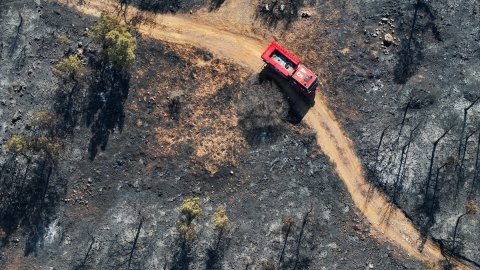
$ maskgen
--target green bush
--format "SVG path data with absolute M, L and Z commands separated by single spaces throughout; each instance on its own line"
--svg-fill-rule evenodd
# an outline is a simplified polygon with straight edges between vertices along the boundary
M 57 122 L 56 117 L 52 112 L 48 111 L 38 111 L 33 113 L 33 118 L 31 122 L 32 126 L 33 126 L 39 129 L 45 129 L 43 130 L 49 129 L 55 126 L 56 120 Z
M 56 42 L 61 45 L 66 45 L 70 44 L 71 41 L 70 40 L 67 36 L 63 34 L 60 34 L 55 37 Z
M 192 241 L 195 237 L 196 236 L 195 227 L 193 224 L 188 224 L 185 222 L 180 222 L 177 227 L 177 230 L 181 235 L 185 241 Z
M 227 215 L 226 214 L 226 210 L 224 206 L 219 206 L 221 207 L 218 207 L 214 214 L 213 219 L 213 224 L 215 227 L 216 228 L 220 230 L 224 230 L 228 225 L 229 223 L 229 219 Z
M 183 201 L 181 206 L 179 210 L 181 214 L 187 215 L 186 216 L 189 224 L 195 217 L 196 217 L 202 213 L 202 209 L 200 203 L 200 199 L 197 197 L 193 198 L 188 198 Z
M 58 139 L 50 137 L 45 136 L 41 136 L 32 140 L 32 149 L 36 151 L 43 151 L 51 158 L 57 158 L 59 154 L 61 147 L 61 143 Z
M 128 27 L 120 22 L 121 21 L 109 15 L 102 15 L 100 21 L 93 29 L 91 33 L 92 39 L 97 43 L 103 45 L 103 52 L 105 59 L 115 67 L 121 69 L 127 69 L 134 63 L 135 57 L 136 41 L 129 31 Z
M 21 136 L 19 135 L 14 135 L 6 142 L 5 147 L 9 150 L 16 154 L 21 154 L 25 152 L 29 147 L 29 144 L 27 140 Z
M 87 71 L 77 55 L 74 54 L 62 59 L 54 66 L 52 70 L 53 74 L 59 78 L 65 80 L 63 81 L 69 80 L 73 80 L 77 81 L 81 79 L 85 76 Z

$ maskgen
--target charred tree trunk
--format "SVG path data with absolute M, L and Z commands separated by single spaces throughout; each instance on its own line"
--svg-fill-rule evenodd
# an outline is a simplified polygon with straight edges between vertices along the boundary
M 135 250 L 137 245 L 139 236 L 143 225 L 144 219 L 144 218 L 145 217 L 141 216 L 139 225 L 138 225 L 136 233 L 132 247 L 130 251 L 128 262 L 127 269 L 130 269 L 131 263 L 134 253 Z
M 474 174 L 473 176 L 471 190 L 470 189 L 470 194 L 473 194 L 477 185 L 477 183 L 479 176 L 479 168 L 480 150 L 480 131 L 477 138 L 477 141 L 476 156 L 475 165 Z
M 439 176 L 441 171 L 447 164 L 448 163 L 444 163 L 443 165 L 437 168 L 435 180 L 434 188 L 433 192 L 432 201 L 430 205 L 430 209 L 429 212 L 432 216 L 433 215 L 434 207 L 436 198 L 437 198 L 438 187 L 439 181 Z
M 394 182 L 393 199 L 393 203 L 396 203 L 397 196 L 399 184 L 401 176 L 402 169 L 403 165 L 405 152 L 407 147 L 409 146 L 410 142 L 409 143 L 403 146 L 402 149 L 400 161 L 400 164 L 398 170 L 396 179 Z
M 288 240 L 288 236 L 289 236 L 291 230 L 292 224 L 289 224 L 289 225 L 286 231 L 285 236 L 283 247 L 281 253 L 279 260 L 279 267 L 281 263 L 282 263 L 283 259 L 286 246 Z
M 480 98 L 479 96 L 478 98 L 473 101 L 470 105 L 465 108 L 464 107 L 464 112 L 462 126 L 459 139 L 458 153 L 457 155 L 458 159 L 460 159 L 462 146 L 463 136 L 465 131 L 467 119 L 468 114 L 468 110 L 471 109 Z
M 27 177 L 27 172 L 28 174 L 31 163 L 31 159 L 29 158 L 27 158 L 27 163 L 24 175 L 23 175 L 20 185 L 20 194 L 23 194 L 23 190 L 25 182 Z
M 409 150 L 410 146 L 414 139 L 416 131 L 417 131 L 421 124 L 421 122 L 419 122 L 414 128 L 410 130 L 410 132 L 407 143 L 402 147 L 402 149 L 399 167 L 396 179 L 394 183 L 393 200 L 394 203 L 396 203 L 397 194 L 398 194 L 399 187 L 403 185 L 402 176 L 402 170 L 406 165 Z
M 469 133 L 465 138 L 465 143 L 463 144 L 462 155 L 461 160 L 460 158 L 459 166 L 457 172 L 457 177 L 456 190 L 457 196 L 459 191 L 460 185 L 465 179 L 465 173 L 464 162 L 466 154 L 468 144 L 468 140 L 469 140 L 471 136 L 473 136 L 476 131 Z
M 431 177 L 432 174 L 432 170 L 434 162 L 436 150 L 439 143 L 447 134 L 450 130 L 451 129 L 446 129 L 443 134 L 433 143 L 433 147 L 431 155 L 429 169 L 426 182 L 425 191 L 425 202 L 427 202 L 428 198 L 428 194 L 429 190 Z
M 382 145 L 383 140 L 387 130 L 390 127 L 388 126 L 386 127 L 382 130 L 382 131 L 379 142 L 378 146 L 376 150 L 375 167 L 374 169 L 376 170 L 376 169 L 378 162 L 379 155 L 380 149 Z
M 456 238 L 458 230 L 458 227 L 460 223 L 461 218 L 463 218 L 466 214 L 467 216 L 467 213 L 463 213 L 465 214 L 460 215 L 457 219 L 454 230 L 453 239 L 452 249 L 455 250 L 456 246 Z
M 411 102 L 411 97 L 405 107 L 404 112 L 400 126 L 399 132 L 396 139 L 394 144 L 397 145 L 400 139 L 405 123 L 405 121 L 407 116 L 408 110 L 410 106 Z
M 93 247 L 94 241 L 95 243 L 95 239 L 92 235 L 91 238 L 91 239 L 89 247 L 86 253 L 80 266 L 81 267 L 85 267 L 86 264 L 91 251 Z
M 313 206 L 311 205 L 309 210 L 306 213 L 303 219 L 299 236 L 296 249 L 296 256 L 295 263 L 293 269 L 296 270 L 299 262 L 300 249 L 303 236 L 308 219 L 309 216 L 313 210 Z

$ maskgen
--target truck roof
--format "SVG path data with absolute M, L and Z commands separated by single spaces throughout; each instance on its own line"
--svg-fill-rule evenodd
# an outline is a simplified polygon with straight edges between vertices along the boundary
M 288 77 L 292 76 L 294 71 L 300 63 L 299 59 L 295 57 L 277 43 L 273 40 L 261 56 L 266 63 L 271 65 L 276 68 L 280 72 L 281 72 L 283 76 Z
M 307 68 L 302 64 L 300 64 L 297 69 L 295 73 L 292 76 L 292 78 L 308 91 L 310 91 L 312 86 L 316 86 L 317 81 L 317 77 L 311 70 Z

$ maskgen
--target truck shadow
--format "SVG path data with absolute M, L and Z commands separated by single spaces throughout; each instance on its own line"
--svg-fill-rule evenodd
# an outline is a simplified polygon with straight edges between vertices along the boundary
M 267 82 L 275 84 L 282 93 L 286 100 L 288 101 L 289 105 L 288 121 L 293 124 L 299 124 L 310 109 L 315 103 L 315 92 L 309 95 L 305 95 L 299 90 L 292 86 L 287 80 L 276 73 L 270 68 L 266 65 L 262 70 L 259 75 L 259 81 L 261 84 Z

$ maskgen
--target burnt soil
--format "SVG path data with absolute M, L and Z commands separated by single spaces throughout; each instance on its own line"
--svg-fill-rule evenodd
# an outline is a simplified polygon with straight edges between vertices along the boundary
M 415 268 L 418 264 L 387 243 L 379 243 L 369 237 L 369 227 L 356 213 L 348 194 L 317 147 L 312 133 L 302 125 L 293 125 L 288 122 L 288 105 L 277 86 L 267 81 L 260 85 L 257 77 L 250 78 L 241 68 L 215 58 L 210 53 L 192 48 L 164 44 L 138 36 L 137 60 L 130 79 L 122 83 L 122 95 L 107 95 L 114 100 L 105 100 L 98 88 L 98 74 L 91 70 L 92 78 L 82 86 L 72 102 L 66 108 L 62 98 L 54 95 L 62 85 L 51 76 L 51 67 L 61 57 L 75 51 L 84 56 L 84 60 L 92 70 L 96 65 L 88 60 L 97 53 L 82 30 L 93 25 L 94 19 L 78 15 L 54 3 L 14 3 L 2 4 L 1 24 L 7 34 L 2 39 L 2 108 L 2 137 L 4 143 L 12 134 L 33 135 L 30 123 L 34 111 L 49 110 L 57 113 L 58 120 L 65 129 L 57 133 L 63 147 L 48 184 L 41 209 L 20 214 L 10 229 L 3 228 L 0 264 L 3 269 L 38 269 L 46 267 L 57 269 L 115 269 L 129 264 L 132 269 L 158 269 L 164 267 L 175 269 L 245 269 L 248 265 L 257 268 L 270 262 L 277 263 L 284 247 L 281 267 L 288 269 L 320 268 L 361 269 L 370 266 L 386 269 Z M 196 222 L 197 236 L 191 244 L 183 246 L 176 231 L 179 205 L 183 199 L 192 196 L 201 197 L 204 213 Z M 215 248 L 214 243 L 218 237 L 211 224 L 211 214 L 218 205 L 225 205 L 232 225 Z M 284 246 L 282 219 L 290 215 L 295 223 Z M 15 39 L 20 10 L 24 20 L 19 32 L 19 38 Z M 134 251 L 130 254 L 137 228 L 141 228 Z M 66 35 L 68 42 L 59 41 L 59 35 Z

